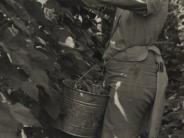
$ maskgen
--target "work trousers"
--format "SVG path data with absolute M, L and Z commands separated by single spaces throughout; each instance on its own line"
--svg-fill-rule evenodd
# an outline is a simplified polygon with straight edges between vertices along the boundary
M 129 62 L 127 61 L 118 61 L 114 59 L 110 60 L 106 65 L 105 78 L 105 82 L 106 86 L 110 91 L 110 97 L 105 114 L 103 127 L 102 134 L 102 138 L 137 138 L 142 132 L 146 132 L 146 128 L 149 129 L 146 125 L 148 124 L 148 119 L 153 106 L 154 101 L 156 93 L 157 85 L 157 67 L 155 59 L 155 54 L 150 51 L 146 59 L 138 62 L 134 61 Z

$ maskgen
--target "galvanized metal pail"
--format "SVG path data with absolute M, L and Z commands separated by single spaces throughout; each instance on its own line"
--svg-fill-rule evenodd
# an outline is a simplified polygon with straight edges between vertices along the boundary
M 62 118 L 61 119 L 61 124 L 60 129 L 65 132 L 74 136 L 89 138 L 91 138 L 96 137 L 98 130 L 101 129 L 102 124 L 105 110 L 108 99 L 108 95 L 100 95 L 80 90 L 76 90 L 69 88 L 65 86 L 64 91 L 64 104 L 63 109 L 64 114 Z

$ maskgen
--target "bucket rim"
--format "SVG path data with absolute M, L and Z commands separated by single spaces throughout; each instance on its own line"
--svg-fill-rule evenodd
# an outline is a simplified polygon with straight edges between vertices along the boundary
M 78 92 L 79 93 L 83 92 L 81 93 L 85 93 L 91 95 L 103 97 L 109 97 L 111 95 L 107 94 L 95 94 L 91 92 L 83 90 L 77 88 L 69 87 L 64 84 L 65 87 L 72 90 Z
M 83 135 L 83 136 L 79 134 L 76 134 L 62 128 L 60 128 L 60 130 L 67 134 L 68 134 L 75 137 L 86 138 L 95 138 L 95 136 L 89 136 L 85 135 L 87 136 Z

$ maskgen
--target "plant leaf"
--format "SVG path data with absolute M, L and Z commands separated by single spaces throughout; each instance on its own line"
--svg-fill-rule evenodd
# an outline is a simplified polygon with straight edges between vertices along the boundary
M 24 106 L 21 104 L 18 103 L 14 105 L 9 105 L 10 112 L 11 114 L 15 119 L 17 121 L 25 126 L 36 126 L 40 127 L 41 126 L 39 122 L 35 118 L 29 109 Z

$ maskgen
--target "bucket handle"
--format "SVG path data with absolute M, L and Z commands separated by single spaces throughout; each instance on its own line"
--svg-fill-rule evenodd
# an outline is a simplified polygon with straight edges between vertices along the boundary
M 86 72 L 75 82 L 73 89 L 77 88 L 77 84 L 85 77 L 94 69 L 96 69 L 94 68 L 99 66 L 96 64 L 94 65 Z

